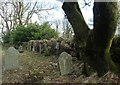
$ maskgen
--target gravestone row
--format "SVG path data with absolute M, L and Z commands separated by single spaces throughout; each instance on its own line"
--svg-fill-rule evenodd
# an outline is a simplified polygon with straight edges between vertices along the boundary
M 13 47 L 9 47 L 7 51 L 6 52 L 4 60 L 4 69 L 7 70 L 11 70 L 19 68 L 19 65 L 18 60 L 19 54 L 18 50 L 17 50 Z M 61 75 L 65 75 L 70 74 L 73 72 L 73 65 L 72 60 L 72 56 L 66 52 L 62 52 L 60 55 L 58 60 L 59 60 L 58 64 L 59 62 L 60 71 Z
M 46 55 L 46 53 L 50 55 L 53 54 L 51 55 L 57 54 L 57 55 L 63 52 L 63 51 L 67 51 L 65 52 L 70 51 L 71 47 L 70 46 L 70 40 L 65 39 L 67 40 L 61 39 L 62 40 L 58 39 L 53 39 L 49 40 L 43 39 L 45 40 L 30 40 L 28 43 L 28 47 L 29 51 L 36 52 L 41 53 L 39 54 L 45 53 Z

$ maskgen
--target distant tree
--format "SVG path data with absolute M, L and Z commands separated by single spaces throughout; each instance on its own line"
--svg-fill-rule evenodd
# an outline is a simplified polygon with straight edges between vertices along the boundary
M 55 29 L 52 29 L 48 22 L 43 23 L 41 26 L 37 26 L 37 31 L 39 32 L 34 32 L 33 35 L 34 35 L 34 39 L 48 39 L 58 37 L 58 32 L 55 31 Z M 30 25 L 29 27 L 31 27 Z
M 51 26 L 47 23 L 49 22 L 45 23 L 41 25 L 37 24 L 38 23 L 32 24 L 33 23 L 29 24 L 27 25 L 29 26 L 19 25 L 3 37 L 4 44 L 5 43 L 10 43 L 17 44 L 21 44 L 22 42 L 26 42 L 30 40 L 34 40 L 47 39 L 54 38 L 58 36 L 57 32 L 55 32 L 55 30 L 51 28 Z
M 64 15 L 64 18 L 62 22 L 63 28 L 62 26 L 63 32 L 63 36 L 67 37 L 65 38 L 70 38 L 71 35 L 72 37 L 73 31 L 72 27 L 68 20 L 66 15 Z
M 38 1 L 34 1 L 30 2 L 32 1 L 20 0 L 10 0 L 8 1 L 0 2 L 0 20 L 1 18 L 0 23 L 1 24 L 0 27 L 1 29 L 3 34 L 4 34 L 12 30 L 12 28 L 13 30 L 15 26 L 20 25 L 26 25 L 30 23 L 31 19 L 35 13 L 37 15 L 39 19 L 42 18 L 46 16 L 46 14 L 49 14 L 49 11 L 56 8 L 55 6 L 49 6 L 49 4 L 45 3 L 39 3 Z M 44 12 L 44 16 L 43 14 Z

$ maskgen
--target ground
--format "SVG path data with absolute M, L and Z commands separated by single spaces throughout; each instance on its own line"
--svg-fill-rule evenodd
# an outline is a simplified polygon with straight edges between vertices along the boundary
M 110 72 L 109 72 L 105 75 L 103 77 L 99 78 L 95 72 L 91 73 L 92 74 L 88 77 L 84 76 L 81 72 L 83 64 L 82 62 L 78 61 L 74 58 L 73 60 L 74 68 L 74 72 L 71 74 L 63 76 L 60 75 L 60 72 L 58 62 L 58 56 L 45 56 L 38 53 L 31 52 L 25 51 L 24 52 L 19 54 L 19 68 L 14 70 L 4 71 L 4 68 L 3 71 L 3 83 L 101 83 L 105 82 L 110 83 L 116 83 L 120 82 L 120 78 L 118 78 L 118 76 Z M 3 53 L 3 58 L 4 56 L 4 51 Z

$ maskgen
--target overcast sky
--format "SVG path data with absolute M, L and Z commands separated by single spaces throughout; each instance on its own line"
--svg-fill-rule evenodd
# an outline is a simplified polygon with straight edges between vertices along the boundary
M 47 18 L 47 22 L 48 21 L 61 20 L 64 16 L 64 12 L 61 7 L 62 7 L 62 5 L 63 3 L 59 1 L 55 0 L 43 0 L 46 2 L 52 5 L 57 6 L 57 9 L 52 10 L 51 14 L 48 16 L 50 18 Z M 89 7 L 87 6 L 83 8 L 84 4 L 83 0 L 81 1 L 83 2 L 79 2 L 79 6 L 80 6 L 82 12 L 86 22 L 89 23 L 90 22 L 89 19 L 91 18 L 92 20 L 93 16 L 92 7 L 93 7 L 93 3 L 89 4 L 92 6 Z M 34 22 L 38 20 L 37 16 L 35 14 L 32 19 L 33 21 Z M 42 0 L 37 0 L 40 2 L 42 2 Z

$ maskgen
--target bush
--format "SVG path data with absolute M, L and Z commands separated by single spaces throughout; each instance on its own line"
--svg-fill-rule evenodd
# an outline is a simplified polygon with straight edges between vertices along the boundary
M 58 33 L 54 31 L 56 30 L 52 29 L 50 25 L 48 24 L 50 23 L 44 23 L 41 25 L 40 25 L 36 23 L 32 23 L 27 26 L 21 25 L 20 25 L 14 28 L 14 30 L 13 30 L 8 33 L 6 33 L 6 34 L 3 38 L 4 43 L 7 43 L 20 44 L 23 42 L 28 42 L 30 40 L 34 40 L 47 39 L 54 38 L 58 36 Z
M 58 37 L 58 33 L 54 31 L 56 30 L 52 29 L 51 28 L 50 26 L 47 22 L 41 25 L 42 26 L 37 26 L 37 31 L 39 32 L 34 32 L 33 35 L 34 35 L 34 39 L 40 39 L 38 40 L 43 39 L 49 39 L 53 38 Z
M 4 43 L 9 43 L 10 41 L 10 33 L 6 33 L 6 36 L 5 34 L 3 38 L 2 38 Z

